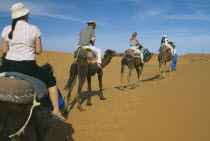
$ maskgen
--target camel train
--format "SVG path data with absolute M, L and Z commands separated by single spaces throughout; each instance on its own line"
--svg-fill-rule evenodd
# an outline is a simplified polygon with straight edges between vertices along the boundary
M 2 63 L 0 67 L 0 132 L 0 141 L 39 141 L 50 140 L 73 141 L 71 136 L 74 132 L 71 124 L 64 122 L 66 119 L 60 111 L 59 102 L 59 91 L 56 85 L 56 80 L 53 74 L 53 68 L 49 63 L 41 67 L 36 64 L 35 54 L 39 54 L 42 52 L 41 37 L 41 31 L 34 25 L 27 23 L 30 10 L 22 3 L 17 3 L 12 6 L 11 11 L 12 25 L 6 26 L 2 32 L 2 45 L 3 57 L 0 61 Z M 110 49 L 106 50 L 103 59 L 101 59 L 101 49 L 94 47 L 96 22 L 91 21 L 87 23 L 88 27 L 81 29 L 79 36 L 79 42 L 78 47 L 74 53 L 74 60 L 70 68 L 70 73 L 68 81 L 64 89 L 68 92 L 64 110 L 67 117 L 73 105 L 70 104 L 71 93 L 78 77 L 79 82 L 76 97 L 77 106 L 80 111 L 85 111 L 81 105 L 81 90 L 87 78 L 88 90 L 87 105 L 92 106 L 91 97 L 91 79 L 97 72 L 100 92 L 100 100 L 106 100 L 103 94 L 103 83 L 102 85 L 103 70 L 111 61 L 116 54 L 116 51 Z M 125 55 L 121 62 L 121 83 L 123 79 L 123 75 L 126 65 L 129 69 L 128 81 L 131 87 L 133 88 L 141 85 L 141 76 L 144 64 L 150 60 L 153 54 L 149 52 L 145 53 L 145 56 L 143 60 L 143 54 L 140 50 L 136 49 L 136 45 L 141 45 L 136 38 L 137 34 L 136 31 L 133 35 L 131 42 L 132 47 L 128 50 L 126 50 Z M 173 58 L 169 53 L 161 49 L 159 56 L 159 66 L 164 65 Z M 134 69 L 136 69 L 138 76 L 138 82 L 133 86 L 130 80 L 130 78 Z M 12 49 L 10 48 L 12 44 Z
M 22 93 L 21 95 L 17 95 L 11 96 L 8 91 L 6 91 L 4 96 L 0 95 L 0 109 L 1 113 L 0 120 L 0 134 L 1 132 L 0 140 L 8 140 L 10 136 L 12 140 L 13 139 L 18 139 L 22 141 L 42 141 L 52 127 L 52 122 L 46 122 L 49 121 L 53 121 L 51 117 L 50 108 L 50 102 L 49 97 L 45 97 L 42 99 L 36 99 L 42 104 L 34 109 L 30 120 L 23 130 L 25 134 L 21 134 L 18 137 L 15 133 L 21 129 L 25 123 L 29 118 L 31 106 L 34 100 L 34 95 L 25 96 L 25 95 L 29 93 Z M 98 68 L 96 61 L 96 57 L 91 54 L 95 53 L 89 49 L 79 48 L 74 52 L 74 59 L 75 59 L 70 68 L 70 76 L 65 88 L 68 92 L 66 105 L 65 109 L 68 113 L 70 109 L 70 99 L 72 90 L 78 77 L 78 81 L 79 81 L 77 94 L 76 99 L 78 106 L 77 106 L 80 111 L 85 111 L 81 105 L 81 99 L 80 97 L 81 91 L 86 79 L 88 84 L 88 96 L 86 105 L 90 106 L 92 105 L 91 98 L 91 77 L 97 73 L 98 77 L 100 92 L 100 100 L 104 100 L 106 99 L 103 94 L 103 86 L 102 84 L 103 70 L 106 66 L 110 63 L 112 59 L 116 54 L 116 52 L 112 50 L 106 50 L 101 66 L 103 69 L 102 69 Z M 141 85 L 140 81 L 143 68 L 144 64 L 141 63 L 141 59 L 138 55 L 137 57 L 135 52 L 131 50 L 126 50 L 124 56 L 121 61 L 121 83 L 123 79 L 123 75 L 125 71 L 125 66 L 129 67 L 129 72 L 128 79 L 131 89 Z M 10 87 L 5 84 L 9 84 L 12 87 L 17 87 L 17 84 L 21 85 L 22 89 L 33 89 L 34 93 L 34 87 L 28 82 L 24 80 L 14 79 L 15 78 L 0 77 L 0 83 L 5 85 L 3 85 L 0 86 Z M 159 62 L 160 66 L 168 61 L 172 61 L 172 56 L 169 52 L 165 51 L 164 47 L 161 47 L 158 57 Z M 65 126 L 69 132 L 63 131 L 60 136 L 60 137 L 70 141 L 72 140 L 70 135 L 72 134 L 73 130 L 70 124 L 63 122 L 56 125 L 59 126 Z M 138 79 L 135 85 L 132 85 L 130 78 L 134 69 L 136 69 Z M 47 71 L 52 74 L 53 73 L 52 68 L 48 63 L 42 67 Z M 154 54 L 150 53 L 145 57 L 145 62 L 149 61 Z M 15 100 L 20 102 L 21 104 L 15 103 Z M 15 134 L 15 137 L 11 136 Z M 20 99 L 16 98 L 19 97 Z

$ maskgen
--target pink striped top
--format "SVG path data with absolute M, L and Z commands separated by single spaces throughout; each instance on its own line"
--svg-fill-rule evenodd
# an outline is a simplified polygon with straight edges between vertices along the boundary
M 8 34 L 10 33 L 11 29 L 12 26 L 10 25 L 5 27 L 2 32 L 1 36 L 9 43 L 9 51 L 7 52 L 6 59 L 9 60 L 21 61 L 26 60 L 35 60 L 35 44 L 36 38 L 40 37 L 41 36 L 41 32 L 40 31 L 37 27 L 22 20 L 21 21 L 17 21 L 15 28 L 15 29 L 13 32 L 13 36 L 12 40 L 9 39 Z

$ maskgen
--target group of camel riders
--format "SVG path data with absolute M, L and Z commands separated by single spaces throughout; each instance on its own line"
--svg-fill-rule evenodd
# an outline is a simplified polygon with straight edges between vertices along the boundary
M 49 74 L 36 64 L 35 54 L 39 54 L 42 52 L 41 33 L 39 29 L 34 25 L 27 23 L 29 16 L 30 10 L 22 3 L 15 3 L 11 8 L 11 13 L 12 25 L 9 25 L 4 28 L 1 35 L 2 39 L 2 48 L 3 54 L 6 54 L 4 61 L 0 68 L 0 72 L 17 72 L 25 74 L 39 79 L 45 83 L 48 89 L 51 102 L 54 108 L 51 114 L 55 118 L 59 119 L 63 121 L 66 120 L 60 111 L 58 101 L 58 90 L 55 77 Z M 87 23 L 88 27 L 81 29 L 79 36 L 79 42 L 78 47 L 85 47 L 91 49 L 97 53 L 97 59 L 98 67 L 102 70 L 101 63 L 101 49 L 94 47 L 95 37 L 95 33 L 94 29 L 96 28 L 96 24 L 93 20 Z M 144 56 L 141 50 L 143 48 L 136 37 L 138 33 L 134 32 L 130 41 L 130 49 L 134 50 L 140 54 L 142 62 L 144 63 Z M 166 46 L 168 46 L 172 51 L 173 49 L 170 44 L 168 44 L 169 40 L 164 35 L 165 39 L 164 42 Z M 137 48 L 138 45 L 141 48 Z

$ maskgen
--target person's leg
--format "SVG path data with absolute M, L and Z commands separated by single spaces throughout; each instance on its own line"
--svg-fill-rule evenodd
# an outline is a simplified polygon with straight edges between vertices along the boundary
M 140 50 L 136 48 L 130 47 L 130 49 L 132 49 L 139 53 L 141 57 L 141 62 L 144 63 L 144 56 L 142 52 L 141 50 L 140 52 Z
M 98 58 L 97 63 L 101 64 L 102 63 L 101 58 L 101 50 L 100 49 L 95 47 L 96 46 L 90 46 L 90 49 L 95 50 L 93 51 L 97 52 L 97 56 Z
M 48 89 L 50 100 L 54 109 L 53 108 L 52 115 L 56 116 L 56 118 L 59 118 L 61 120 L 65 120 L 65 119 L 61 114 L 60 109 L 59 111 L 58 95 L 58 89 L 56 85 L 56 81 L 55 77 L 48 72 L 44 69 L 36 65 L 34 66 L 34 70 L 32 74 L 30 75 L 39 79 L 45 83 Z
M 53 108 L 54 108 L 52 112 L 53 115 L 58 116 L 58 118 L 61 118 L 62 120 L 66 120 L 65 119 L 61 114 L 59 107 L 58 98 L 58 89 L 56 85 L 55 86 L 48 88 L 49 95 Z
M 89 48 L 96 52 L 97 54 L 97 60 L 98 66 L 101 70 L 102 68 L 100 64 L 102 63 L 101 56 L 101 50 L 100 49 L 95 47 L 96 46 L 90 46 Z
M 165 45 L 171 49 L 172 56 L 174 54 L 173 51 L 173 47 L 169 44 L 166 42 Z

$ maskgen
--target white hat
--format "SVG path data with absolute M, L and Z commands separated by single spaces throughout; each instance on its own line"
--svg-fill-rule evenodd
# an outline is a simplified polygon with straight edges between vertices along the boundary
M 165 35 L 163 35 L 163 37 L 168 37 Z
M 11 18 L 14 19 L 27 15 L 29 12 L 30 14 L 30 10 L 22 3 L 17 3 L 13 5 L 11 9 L 11 14 L 12 12 Z

